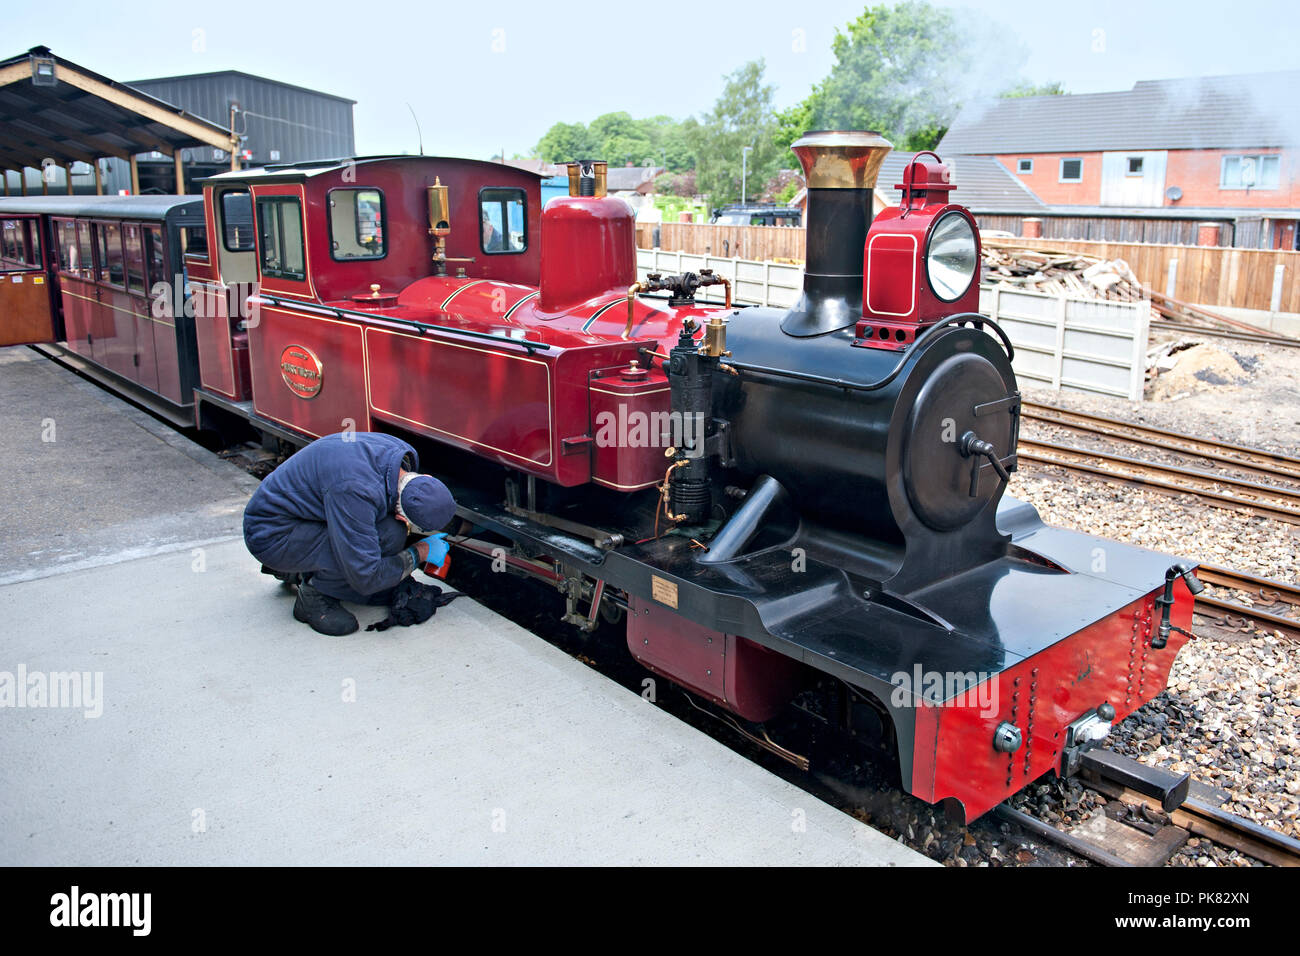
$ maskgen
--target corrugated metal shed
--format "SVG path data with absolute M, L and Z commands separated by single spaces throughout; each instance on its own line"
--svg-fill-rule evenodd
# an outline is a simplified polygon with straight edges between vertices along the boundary
M 1300 71 L 1277 72 L 1138 82 L 1128 91 L 983 100 L 964 107 L 938 146 L 940 153 L 982 154 L 1024 152 L 1273 147 L 1300 145 Z
M 236 71 L 224 71 L 131 82 L 131 86 L 225 126 L 229 124 L 231 103 L 238 103 L 241 111 L 236 116 L 235 131 L 247 137 L 242 147 L 252 152 L 252 165 L 352 156 L 356 153 L 353 119 L 354 100 Z M 195 156 L 195 160 L 211 158 Z

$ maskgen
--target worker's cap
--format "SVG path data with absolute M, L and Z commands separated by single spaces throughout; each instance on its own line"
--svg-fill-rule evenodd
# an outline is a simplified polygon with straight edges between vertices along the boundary
M 414 533 L 425 533 L 435 531 L 448 523 L 455 514 L 455 501 L 450 491 L 441 481 L 429 475 L 418 474 L 407 477 L 399 491 L 399 503 L 401 512 L 411 524 Z

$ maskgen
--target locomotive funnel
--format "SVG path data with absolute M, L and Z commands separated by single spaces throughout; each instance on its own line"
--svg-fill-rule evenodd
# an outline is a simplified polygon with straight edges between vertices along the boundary
M 875 131 L 809 131 L 791 146 L 803 166 L 807 183 L 806 230 L 806 261 L 803 296 L 782 320 L 781 329 L 791 336 L 804 337 L 836 331 L 856 324 L 862 312 L 863 249 L 872 217 L 872 192 L 881 164 L 893 145 Z

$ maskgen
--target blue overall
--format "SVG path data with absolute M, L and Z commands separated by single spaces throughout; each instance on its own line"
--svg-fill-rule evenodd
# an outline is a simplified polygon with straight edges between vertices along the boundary
M 418 472 L 418 457 L 413 447 L 396 437 L 377 433 L 345 433 L 326 436 L 300 450 L 265 478 L 246 506 L 243 525 L 246 545 L 253 556 L 274 571 L 310 573 L 310 585 L 330 597 L 358 603 L 387 603 L 386 596 L 411 572 L 414 561 L 405 550 L 408 527 L 394 517 L 400 468 Z

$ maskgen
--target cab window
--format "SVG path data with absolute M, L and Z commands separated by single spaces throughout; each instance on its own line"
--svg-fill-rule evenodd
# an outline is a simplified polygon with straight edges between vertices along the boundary
M 489 187 L 481 190 L 479 194 L 480 218 L 480 249 L 487 254 L 515 254 L 524 252 L 527 247 L 526 199 L 524 190 L 515 188 Z
M 222 235 L 225 248 L 231 252 L 245 252 L 254 249 L 253 214 L 251 197 L 247 190 L 230 190 L 222 193 L 220 198 L 222 223 Z
M 262 274 L 266 276 L 297 280 L 305 280 L 305 258 L 300 203 L 296 197 L 263 197 L 257 200 L 257 221 L 259 234 Z
M 386 255 L 385 236 L 385 216 L 383 194 L 376 188 L 341 188 L 331 190 L 328 197 L 331 234 L 331 255 L 336 260 L 378 259 Z

